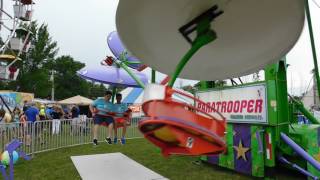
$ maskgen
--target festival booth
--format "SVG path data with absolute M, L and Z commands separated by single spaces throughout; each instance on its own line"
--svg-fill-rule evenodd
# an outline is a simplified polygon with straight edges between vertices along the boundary
M 92 116 L 89 109 L 89 105 L 94 101 L 90 99 L 79 95 L 72 97 L 59 101 L 58 100 L 58 104 L 65 105 L 76 105 L 78 106 L 80 111 L 80 115 L 86 115 L 86 117 L 90 117 Z
M 59 101 L 58 100 L 58 104 L 67 105 L 72 105 L 87 106 L 91 104 L 94 101 L 90 99 L 79 95 L 72 97 Z
M 50 104 L 54 104 L 58 103 L 55 101 L 44 99 L 38 98 L 34 98 L 33 102 L 41 104 L 47 104 L 45 105 Z
M 57 101 L 48 100 L 46 99 L 36 98 L 32 101 L 36 104 L 36 108 L 37 106 L 40 110 L 41 105 L 51 105 L 52 107 L 52 105 L 57 103 Z
M 1 108 L 3 108 L 7 110 L 10 109 L 9 111 L 12 111 L 15 107 L 19 107 L 21 110 L 25 102 L 29 102 L 33 101 L 34 97 L 34 94 L 32 93 L 17 92 L 11 91 L 0 91 L 0 102 Z

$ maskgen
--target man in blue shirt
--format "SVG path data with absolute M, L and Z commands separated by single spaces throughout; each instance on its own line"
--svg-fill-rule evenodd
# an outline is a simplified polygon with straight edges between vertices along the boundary
M 98 143 L 97 138 L 99 125 L 100 125 L 103 123 L 107 123 L 108 127 L 108 136 L 105 140 L 108 144 L 112 144 L 111 138 L 113 126 L 114 121 L 112 115 L 113 104 L 110 101 L 112 94 L 112 92 L 110 91 L 106 91 L 104 98 L 97 98 L 89 107 L 91 112 L 93 116 L 94 123 L 93 134 L 94 137 L 93 142 L 94 145 L 98 145 Z
M 39 120 L 40 120 L 39 113 L 39 111 L 37 107 L 35 107 L 35 103 L 33 102 L 31 102 L 30 105 L 24 113 L 26 117 L 27 121 L 27 122 L 31 122 L 33 123 Z M 26 145 L 30 145 L 31 141 L 32 127 L 30 132 L 29 130 L 27 133 L 26 141 Z M 37 137 L 38 135 L 38 131 L 36 130 L 40 128 L 36 127 L 35 129 L 36 131 L 34 132 Z M 41 142 L 41 138 L 39 135 L 40 140 Z
M 39 111 L 37 107 L 36 108 L 33 102 L 30 107 L 25 111 L 25 114 L 27 118 L 27 121 L 30 122 L 34 123 L 36 121 L 40 119 L 39 116 Z
M 117 101 L 115 105 L 114 103 L 114 107 L 113 110 L 115 114 L 115 123 L 114 127 L 115 135 L 114 142 L 116 145 L 117 141 L 117 128 L 119 127 L 123 127 L 122 135 L 121 140 L 121 144 L 125 144 L 126 141 L 125 138 L 127 123 L 128 123 L 130 119 L 131 111 L 125 103 L 121 103 L 122 97 L 123 96 L 119 93 L 116 94 L 116 99 Z

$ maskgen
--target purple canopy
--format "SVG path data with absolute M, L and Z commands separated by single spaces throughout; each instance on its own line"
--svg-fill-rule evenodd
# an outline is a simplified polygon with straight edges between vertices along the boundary
M 125 48 L 119 37 L 117 32 L 115 30 L 108 35 L 107 40 L 108 45 L 111 51 L 116 57 L 117 59 L 121 60 L 120 57 L 120 56 L 125 50 L 128 53 L 126 57 L 129 62 L 139 62 L 141 61 L 137 58 L 131 55 L 130 54 Z M 141 64 L 129 64 L 128 66 L 135 69 L 139 69 L 139 68 L 144 65 Z
M 97 66 L 99 67 L 91 68 L 85 67 L 78 71 L 77 73 L 80 77 L 85 79 L 112 85 L 119 86 L 136 87 L 140 87 L 136 82 L 126 71 L 121 68 L 117 68 L 112 66 Z M 143 73 L 134 70 L 131 71 L 145 84 L 149 81 L 148 80 L 147 76 Z

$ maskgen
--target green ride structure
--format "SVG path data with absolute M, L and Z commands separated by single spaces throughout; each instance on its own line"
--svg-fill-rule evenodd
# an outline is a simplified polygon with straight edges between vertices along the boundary
M 201 90 L 196 93 L 199 97 L 200 93 L 217 92 L 232 90 L 239 90 L 252 87 L 264 88 L 265 92 L 265 105 L 266 121 L 262 123 L 259 118 L 242 115 L 235 117 L 248 122 L 244 123 L 240 123 L 235 120 L 227 123 L 227 128 L 226 139 L 228 148 L 227 153 L 214 156 L 202 156 L 202 160 L 249 175 L 257 177 L 273 176 L 276 172 L 276 167 L 282 162 L 289 167 L 300 171 L 311 177 L 316 177 L 320 176 L 320 171 L 316 167 L 319 167 L 320 149 L 320 128 L 319 121 L 311 115 L 309 111 L 305 109 L 302 103 L 289 97 L 287 91 L 286 68 L 286 61 L 282 59 L 279 63 L 267 66 L 265 70 L 265 80 L 248 84 L 239 85 L 221 88 L 208 88 L 206 83 L 202 83 Z M 315 167 L 309 162 L 302 156 L 298 154 L 296 149 L 292 148 L 292 142 L 288 144 L 287 139 L 290 139 L 303 148 L 306 154 L 310 155 L 310 159 L 317 160 Z M 302 112 L 313 124 L 298 124 L 297 112 Z M 241 99 L 241 94 L 238 98 Z
M 266 113 L 267 121 L 262 124 L 258 121 L 253 121 L 249 123 L 228 122 L 227 127 L 226 139 L 228 146 L 227 153 L 214 156 L 203 156 L 201 159 L 210 163 L 256 177 L 273 177 L 276 172 L 276 167 L 281 164 L 288 167 L 299 171 L 312 179 L 319 179 L 320 175 L 320 121 L 313 116 L 304 106 L 303 103 L 295 99 L 288 94 L 287 87 L 287 65 L 285 60 L 280 60 L 278 63 L 267 66 L 264 70 L 265 80 L 248 84 L 244 84 L 227 87 L 223 87 L 223 90 L 234 89 L 240 89 L 245 87 L 260 86 L 265 87 Z M 308 1 L 306 1 L 306 14 L 308 23 L 312 49 L 317 87 L 320 88 L 320 83 L 316 52 Z M 205 81 L 200 83 L 200 91 L 195 94 L 206 92 L 217 91 L 222 91 L 221 87 L 214 88 L 214 84 Z M 298 113 L 303 115 L 312 123 L 308 124 L 298 124 Z
M 195 99 L 200 99 L 195 102 L 195 109 L 189 106 L 183 107 L 196 113 L 200 111 L 207 113 L 221 113 L 227 121 L 223 139 L 225 143 L 225 150 L 221 152 L 217 151 L 208 155 L 204 153 L 200 160 L 255 177 L 275 177 L 277 166 L 285 166 L 296 170 L 313 179 L 319 179 L 320 175 L 320 121 L 309 112 L 300 101 L 291 97 L 287 91 L 287 66 L 285 58 L 275 63 L 264 66 L 265 80 L 246 84 L 216 87 L 214 81 L 201 81 L 199 91 L 195 92 Z M 218 43 L 219 34 L 212 29 L 212 22 L 219 18 L 224 12 L 218 10 L 217 5 L 211 8 L 182 26 L 178 30 L 191 47 L 178 63 L 167 87 L 163 88 L 170 93 L 176 79 L 183 71 L 187 64 L 190 59 L 200 53 L 210 44 Z M 148 125 L 139 128 L 151 142 L 163 149 L 164 155 L 176 154 L 198 155 L 194 152 L 189 154 L 185 149 L 192 148 L 193 138 L 188 138 L 185 148 L 181 150 L 182 143 L 178 144 L 172 136 L 167 136 L 172 129 L 173 124 L 169 124 L 169 128 L 160 135 L 153 132 L 158 128 L 162 128 L 163 124 L 156 123 L 156 121 L 166 122 L 170 120 L 176 122 L 180 119 L 167 117 L 167 121 L 162 120 L 159 116 L 152 115 L 153 119 L 142 122 Z M 127 15 L 127 7 L 136 6 L 128 2 L 120 1 L 117 13 L 117 25 L 119 34 L 129 50 L 141 57 L 141 61 L 147 60 L 143 58 L 143 50 L 151 49 L 139 47 L 147 44 L 147 37 L 139 44 L 132 40 L 133 33 L 126 31 L 130 25 L 129 20 L 124 21 L 123 15 Z M 313 55 L 318 89 L 320 89 L 320 83 L 315 46 L 313 38 L 312 26 L 308 1 L 305 0 L 305 7 Z M 149 17 L 143 23 L 152 23 L 153 17 L 148 16 L 147 12 L 140 12 L 146 16 L 132 17 L 137 23 L 140 18 Z M 312 123 L 308 124 L 298 124 L 298 114 L 302 114 Z M 190 136 L 199 133 L 188 129 L 184 132 Z M 158 96 L 149 102 L 160 101 Z M 154 63 L 156 68 L 160 67 L 164 67 L 163 65 Z M 196 33 L 194 40 L 188 35 Z M 145 1 L 145 8 L 152 4 Z M 169 103 L 170 98 L 165 97 L 165 102 Z M 162 16 L 154 12 L 156 18 Z M 182 126 L 177 126 L 179 133 Z M 156 51 L 150 51 L 151 56 Z M 172 152 L 165 150 L 171 148 Z M 162 5 L 166 3 L 157 2 Z M 205 139 L 209 137 L 200 136 Z M 153 72 L 153 82 L 155 77 Z M 154 133 L 150 138 L 150 133 Z M 138 29 L 139 34 L 142 30 Z M 151 63 L 156 60 L 150 60 Z

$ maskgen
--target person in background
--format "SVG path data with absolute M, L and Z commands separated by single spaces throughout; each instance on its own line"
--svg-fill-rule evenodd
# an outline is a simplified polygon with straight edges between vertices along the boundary
M 28 102 L 29 101 L 25 100 L 23 106 L 23 112 L 27 112 L 26 111 L 28 108 L 29 107 Z
M 46 114 L 45 105 L 41 104 L 40 107 L 39 116 L 40 120 L 46 120 Z
M 5 109 L 0 109 L 0 133 L 1 141 L 3 141 L 5 143 L 10 140 L 8 138 L 7 136 L 7 132 L 6 134 L 7 128 L 8 130 L 10 126 L 9 122 L 10 123 L 12 119 L 11 120 L 11 115 L 4 110 Z
M 79 115 L 86 115 L 86 117 L 91 118 L 92 118 L 92 114 L 90 110 L 90 104 L 89 106 L 81 105 L 79 106 L 78 107 L 79 111 Z
M 66 105 L 63 109 L 64 114 L 63 118 L 65 119 L 69 119 L 71 117 L 69 107 L 67 106 Z
M 30 103 L 30 107 L 25 111 L 25 114 L 27 118 L 27 121 L 30 122 L 34 123 L 35 122 L 38 120 L 40 120 L 39 114 L 39 110 L 38 109 L 35 105 L 35 103 Z
M 0 121 L 3 121 L 5 123 L 11 123 L 12 119 L 11 115 L 4 110 L 5 109 L 0 109 Z
M 108 135 L 105 140 L 108 144 L 112 144 L 111 135 L 112 135 L 113 125 L 114 121 L 112 116 L 110 114 L 111 111 L 112 113 L 113 105 L 110 101 L 110 100 L 112 96 L 112 92 L 110 91 L 106 91 L 105 94 L 104 98 L 97 98 L 89 107 L 91 112 L 93 116 L 94 123 L 93 134 L 93 145 L 98 145 L 98 139 L 97 141 L 98 135 L 98 130 L 99 126 L 103 124 L 103 123 L 107 123 L 108 133 Z
M 46 109 L 44 104 L 41 104 L 40 107 L 39 113 L 39 117 L 41 122 L 39 122 L 38 126 L 38 130 L 37 128 L 39 136 L 42 136 L 44 131 L 48 130 L 47 129 L 47 124 L 49 123 L 45 122 L 46 118 Z M 42 144 L 45 142 L 43 141 L 40 143 Z
M 50 120 L 54 119 L 52 117 L 53 108 L 52 104 L 48 104 L 46 110 L 45 109 L 46 119 Z
M 23 141 L 26 142 L 26 139 L 23 138 L 27 138 L 26 137 L 26 135 L 25 135 L 27 131 L 27 120 L 26 116 L 24 112 L 21 112 L 21 114 L 19 118 L 20 125 L 19 123 L 20 130 L 20 134 L 19 137 L 22 137 L 20 138 L 25 140 Z
M 35 123 L 35 122 L 40 120 L 39 114 L 39 110 L 38 109 L 35 105 L 35 103 L 31 102 L 30 105 L 25 112 L 26 118 L 29 126 L 29 122 L 31 126 L 33 124 Z M 26 138 L 27 140 L 26 145 L 29 146 L 31 145 L 31 138 L 32 132 L 32 128 L 27 126 L 27 138 Z M 35 133 L 36 137 L 37 135 L 37 129 L 38 129 L 36 126 L 34 134 Z
M 20 119 L 21 111 L 18 107 L 15 107 L 13 111 L 11 116 L 12 118 L 12 122 L 13 132 L 15 136 L 16 137 L 19 132 L 18 131 Z
M 57 105 L 54 105 L 53 108 L 53 110 L 51 114 L 53 119 L 52 133 L 55 134 L 59 134 L 61 125 L 60 126 L 61 122 L 61 119 L 64 115 L 64 113 L 61 107 Z M 61 130 L 62 132 L 62 129 Z
M 15 107 L 12 114 L 13 122 L 17 122 L 18 124 L 20 117 L 21 113 L 22 113 L 20 109 L 17 107 Z
M 76 105 L 73 105 L 70 112 L 71 116 L 71 135 L 72 135 L 78 131 L 76 131 L 78 127 L 79 129 L 80 127 L 80 132 L 82 131 L 81 126 L 82 123 L 84 124 L 87 122 L 82 122 L 80 120 L 78 117 L 79 117 L 80 112 Z
M 55 119 L 62 119 L 64 116 L 64 112 L 62 108 L 60 106 L 56 105 L 53 107 L 52 118 Z
M 121 140 L 121 144 L 125 144 L 126 142 L 125 136 L 126 134 L 127 123 L 129 120 L 131 113 L 131 111 L 125 103 L 121 103 L 122 97 L 123 96 L 119 93 L 117 93 L 116 96 L 116 101 L 117 101 L 114 105 L 113 111 L 115 112 L 115 123 L 114 128 L 115 134 L 114 143 L 116 144 L 118 140 L 117 137 L 117 128 L 122 126 L 123 128 Z
M 80 114 L 80 112 L 79 108 L 75 105 L 71 108 L 71 118 L 78 118 Z

